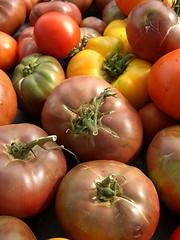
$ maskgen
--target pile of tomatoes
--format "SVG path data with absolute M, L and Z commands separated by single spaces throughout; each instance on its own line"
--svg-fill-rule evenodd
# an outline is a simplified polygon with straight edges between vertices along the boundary
M 43 235 L 43 239 L 104 240 L 142 240 L 157 239 L 155 235 L 162 237 L 164 230 L 159 227 L 162 220 L 166 221 L 170 215 L 173 220 L 172 227 L 167 232 L 166 240 L 178 240 L 180 233 L 179 229 L 180 201 L 180 88 L 180 39 L 179 0 L 162 1 L 158 0 L 74 0 L 70 1 L 56 0 L 0 0 L 0 150 L 0 239 L 40 240 L 40 231 L 49 232 Z M 48 229 L 40 229 L 45 221 Z

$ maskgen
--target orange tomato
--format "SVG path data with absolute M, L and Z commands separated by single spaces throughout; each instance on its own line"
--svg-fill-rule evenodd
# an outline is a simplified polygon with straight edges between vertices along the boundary
M 0 69 L 0 126 L 12 123 L 16 115 L 17 109 L 17 97 L 13 86 L 11 81 L 9 77 L 4 71 Z
M 16 40 L 10 35 L 4 32 L 0 31 L 0 69 L 3 69 L 1 70 L 6 71 L 13 67 L 17 63 L 18 59 L 18 44 Z

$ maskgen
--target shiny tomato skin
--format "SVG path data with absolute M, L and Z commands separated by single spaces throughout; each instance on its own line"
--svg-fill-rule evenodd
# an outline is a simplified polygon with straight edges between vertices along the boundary
M 139 116 L 136 110 L 130 103 L 119 91 L 114 89 L 111 84 L 102 79 L 85 75 L 87 76 L 77 76 L 68 78 L 55 88 L 49 96 L 44 104 L 41 116 L 42 127 L 50 134 L 56 134 L 58 138 L 58 142 L 64 145 L 68 149 L 75 153 L 79 160 L 80 161 L 99 159 L 115 159 L 124 162 L 129 163 L 133 161 L 139 152 L 142 144 L 142 124 Z M 97 132 L 94 128 L 94 125 L 89 122 L 86 124 L 82 124 L 83 128 L 85 125 L 85 130 L 81 128 L 81 121 L 80 122 L 80 132 L 79 130 L 78 119 L 81 118 L 81 114 L 86 116 L 86 109 L 94 109 L 93 105 L 86 107 L 86 104 L 90 102 L 92 105 L 92 99 L 102 93 L 107 88 L 112 89 L 112 93 L 116 94 L 116 97 L 107 97 L 106 102 L 100 107 L 97 122 Z M 92 128 L 88 128 L 89 124 L 93 126 Z M 72 113 L 77 110 L 77 113 Z
M 74 47 L 79 43 L 81 36 L 80 28 L 76 21 L 71 17 L 64 13 L 58 12 L 48 12 L 44 14 L 36 21 L 36 22 L 34 26 L 34 38 L 37 45 L 42 53 L 45 54 L 50 55 L 58 59 L 66 57 L 69 54 L 73 47 Z
M 14 88 L 12 84 L 11 80 L 8 75 L 4 71 L 0 69 L 0 114 L 0 126 L 2 125 L 6 125 L 12 123 L 16 116 L 17 110 L 17 104 L 18 106 L 17 100 L 17 96 Z
M 151 179 L 156 187 L 158 193 L 160 198 L 165 204 L 168 208 L 175 212 L 175 213 L 180 214 L 180 187 L 179 189 L 180 183 L 180 176 L 179 172 L 180 166 L 180 125 L 176 124 L 178 125 L 173 125 L 165 128 L 161 130 L 156 134 L 148 147 L 146 154 L 146 159 L 148 174 Z
M 151 98 L 160 109 L 172 118 L 173 118 L 179 121 L 180 119 L 180 109 L 179 105 L 180 99 L 180 84 L 178 76 L 180 75 L 180 49 L 179 49 L 172 51 L 162 57 L 157 61 L 155 63 L 151 69 L 148 80 L 148 91 Z
M 21 218 L 28 218 L 37 214 L 45 209 L 49 205 L 52 200 L 60 182 L 66 173 L 67 168 L 65 156 L 60 148 L 57 150 L 46 150 L 38 146 L 34 146 L 31 152 L 25 157 L 13 156 L 10 152 L 11 146 L 9 145 L 17 141 L 25 144 L 38 138 L 48 136 L 46 132 L 38 126 L 28 123 L 21 123 L 17 124 L 11 124 L 0 127 L 0 199 L 1 197 L 0 206 L 0 215 L 9 215 Z M 45 143 L 45 147 L 57 147 L 56 143 L 52 141 Z
M 169 239 L 170 240 L 179 240 L 180 234 L 180 226 L 177 226 L 174 230 Z
M 11 35 L 15 34 L 16 31 L 21 27 L 24 22 L 26 18 L 26 7 L 24 1 L 20 0 L 0 0 L 0 10 L 1 8 L 0 15 L 0 31 L 2 31 Z
M 2 31 L 0 31 L 0 70 L 1 68 L 4 72 L 5 71 L 9 70 L 17 64 L 19 58 L 18 53 L 18 42 L 10 35 Z
M 22 220 L 18 218 L 12 216 L 6 215 L 1 215 L 0 218 L 0 239 L 13 240 L 17 239 L 20 240 L 37 240 L 37 239 L 32 231 L 28 225 Z
M 70 239 L 79 240 L 97 240 L 101 239 L 106 240 L 115 240 L 119 239 L 124 240 L 132 240 L 137 239 L 146 240 L 151 238 L 157 226 L 159 219 L 159 201 L 157 193 L 153 184 L 149 178 L 139 169 L 113 160 L 95 160 L 93 161 L 85 162 L 77 165 L 68 172 L 60 184 L 56 196 L 55 203 L 55 207 L 59 224 Z M 109 200 L 100 200 L 99 196 L 103 195 L 106 199 L 106 195 L 101 194 L 97 195 L 96 183 L 113 174 L 118 177 L 117 184 L 118 182 L 121 192 Z

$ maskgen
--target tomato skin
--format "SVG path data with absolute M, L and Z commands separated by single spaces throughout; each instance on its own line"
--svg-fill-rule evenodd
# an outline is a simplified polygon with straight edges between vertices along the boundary
M 33 53 L 40 53 L 40 50 L 37 45 L 34 39 L 33 32 L 34 32 L 34 28 L 35 27 L 31 26 L 23 29 L 18 38 L 18 51 L 20 62 L 23 58 L 24 57 Z
M 0 126 L 2 125 L 6 125 L 12 123 L 16 116 L 17 110 L 17 104 L 18 106 L 17 100 L 17 96 L 14 88 L 12 84 L 11 80 L 8 75 L 4 71 L 0 69 L 0 114 Z
M 20 0 L 0 0 L 0 10 L 1 8 L 0 15 L 0 31 L 2 31 L 9 34 L 9 35 L 13 35 L 19 28 L 24 23 L 26 16 L 26 7 L 24 1 Z
M 61 149 L 55 150 L 45 150 L 38 146 L 33 147 L 33 151 L 35 155 L 29 153 L 25 158 L 15 157 L 9 153 L 7 146 L 19 139 L 20 143 L 26 143 L 41 137 L 48 137 L 47 133 L 42 129 L 35 125 L 27 123 L 20 123 L 18 124 L 11 124 L 0 127 L 0 190 L 1 188 L 0 195 L 1 200 L 0 203 L 0 215 L 9 215 L 21 218 L 27 218 L 37 214 L 46 208 L 53 198 L 56 191 L 57 187 L 64 176 L 66 174 L 67 168 L 66 160 Z M 46 143 L 45 147 L 56 147 L 59 145 L 52 141 Z M 16 161 L 12 160 L 16 159 Z
M 151 98 L 160 109 L 168 115 L 173 118 L 177 120 L 180 120 L 180 107 L 179 109 L 180 96 L 179 91 L 180 93 L 180 86 L 179 81 L 177 76 L 179 76 L 180 72 L 180 49 L 177 49 L 167 54 L 162 57 L 155 63 L 151 69 L 149 76 L 148 83 L 148 91 Z
M 52 56 L 58 59 L 66 57 L 70 52 L 74 46 L 75 47 L 78 44 L 81 38 L 81 33 L 80 28 L 76 21 L 72 18 L 66 14 L 59 12 L 48 12 L 44 14 L 36 21 L 36 22 L 34 26 L 34 38 L 37 45 L 43 54 L 51 55 Z
M 167 207 L 176 213 L 180 215 L 180 204 L 179 206 L 180 198 L 180 176 L 179 172 L 180 166 L 180 160 L 179 156 L 180 152 L 179 148 L 180 144 L 180 126 L 179 124 L 167 127 L 159 131 L 154 137 L 149 146 L 147 150 L 146 157 L 146 161 L 147 165 L 148 173 L 156 188 L 160 198 L 164 202 Z
M 119 239 L 126 240 L 134 240 L 135 238 L 139 239 L 146 240 L 151 238 L 157 226 L 159 219 L 159 202 L 157 193 L 153 184 L 149 178 L 145 176 L 143 172 L 136 168 L 113 160 L 96 160 L 94 161 L 86 162 L 79 164 L 70 170 L 63 179 L 59 186 L 56 196 L 55 205 L 57 215 L 60 226 L 70 239 L 79 240 L 97 240 L 101 239 L 106 240 L 115 240 Z M 95 183 L 101 181 L 111 174 L 118 175 L 118 182 L 123 193 L 110 200 L 100 200 L 97 194 L 97 191 Z
M 90 7 L 93 2 L 93 0 L 85 0 L 87 1 L 81 0 L 68 0 L 68 2 L 75 4 L 80 10 L 82 13 L 86 12 Z M 60 0 L 61 1 L 66 2 L 66 0 Z M 59 1 L 59 0 L 55 0 L 55 1 Z
M 161 57 L 167 53 L 176 49 L 180 48 L 180 26 L 179 22 L 178 17 L 174 10 L 162 2 L 155 0 L 151 1 L 144 1 L 136 6 L 131 12 L 128 16 L 127 21 L 126 29 L 127 37 L 128 41 L 134 52 L 137 56 L 153 63 Z M 159 26 L 159 22 L 161 25 Z M 133 40 L 136 39 L 136 41 Z
M 6 71 L 13 67 L 17 64 L 19 58 L 18 53 L 18 44 L 16 40 L 10 35 L 4 32 L 0 31 L 0 69 L 3 69 L 1 70 Z
M 169 239 L 170 240 L 178 240 L 180 235 L 180 226 L 177 226 L 171 235 Z
M 102 120 L 98 119 L 97 133 L 90 129 L 80 132 L 78 126 L 72 127 L 71 122 L 72 120 L 76 121 L 82 112 L 86 111 L 82 105 L 91 101 L 96 96 L 97 96 L 107 88 L 112 88 L 112 85 L 108 83 L 103 79 L 89 76 L 76 76 L 67 79 L 54 89 L 47 99 L 43 107 L 41 118 L 43 128 L 50 134 L 56 134 L 58 138 L 58 142 L 73 152 L 78 157 L 79 161 L 98 159 L 116 159 L 123 162 L 132 162 L 138 154 L 142 144 L 142 125 L 138 114 L 134 107 L 130 104 L 128 100 L 121 95 L 118 91 L 113 88 L 112 92 L 117 93 L 117 98 L 111 97 L 107 98 L 107 102 L 99 108 L 105 115 Z M 69 109 L 76 109 L 78 114 L 73 114 Z M 107 131 L 103 129 L 107 127 Z M 104 113 L 112 113 L 110 114 L 106 114 Z
M 62 66 L 57 60 L 57 59 L 51 56 L 38 53 L 34 53 L 27 56 L 23 58 L 21 62 L 15 67 L 12 77 L 12 82 L 15 90 L 17 94 L 19 107 L 24 111 L 30 114 L 36 115 L 40 115 L 44 104 L 48 96 L 55 87 L 65 80 L 65 74 Z
M 0 218 L 0 239 L 12 240 L 16 239 L 21 240 L 37 240 L 37 239 L 32 231 L 26 223 L 22 220 L 18 218 L 11 216 L 5 215 L 1 215 Z

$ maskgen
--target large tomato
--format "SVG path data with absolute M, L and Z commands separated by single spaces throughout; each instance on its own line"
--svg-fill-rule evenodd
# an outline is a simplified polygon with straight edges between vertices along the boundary
M 18 44 L 16 40 L 10 35 L 2 31 L 0 31 L 0 69 L 4 71 L 6 71 L 15 66 L 15 64 L 17 64 L 19 56 L 18 55 Z
M 67 166 L 66 164 L 66 160 L 62 151 L 54 141 L 56 136 L 48 136 L 46 132 L 36 125 L 25 123 L 20 123 L 18 124 L 11 124 L 0 127 L 0 200 L 0 215 L 9 215 L 21 218 L 29 217 L 37 214 L 41 211 L 46 208 L 53 198 L 59 184 L 66 173 Z M 43 148 L 59 148 L 57 149 L 45 149 Z
M 170 240 L 179 240 L 180 234 L 180 225 L 176 227 L 172 233 L 169 239 Z
M 81 38 L 81 33 L 80 28 L 76 21 L 71 17 L 64 13 L 60 12 L 49 12 L 45 13 L 39 17 L 34 26 L 34 38 L 37 45 L 41 51 L 43 53 L 58 58 L 58 59 L 66 57 L 70 52 L 74 46 L 75 47 L 78 44 Z
M 75 153 L 80 161 L 99 159 L 116 159 L 120 161 L 128 163 L 134 160 L 137 155 L 138 154 L 142 144 L 142 126 L 139 115 L 135 109 L 130 103 L 119 91 L 114 89 L 111 84 L 100 78 L 89 76 L 76 76 L 67 79 L 54 89 L 47 99 L 43 107 L 42 114 L 42 127 L 50 134 L 56 134 L 58 138 L 58 142 L 64 145 L 68 149 Z
M 132 240 L 136 239 L 143 240 L 151 239 L 159 220 L 159 199 L 155 187 L 149 178 L 139 169 L 113 160 L 95 160 L 93 161 L 85 162 L 77 165 L 67 173 L 60 184 L 56 195 L 55 206 L 58 220 L 62 228 L 70 239 L 79 240 L 97 240 L 101 239 L 106 240 L 115 240 L 119 239 L 124 240 Z
M 176 49 L 180 48 L 180 22 L 178 17 L 175 11 L 171 8 L 162 2 L 160 1 L 155 0 L 151 1 L 144 1 L 138 4 L 131 12 L 128 16 L 126 28 L 127 38 L 135 54 L 139 57 L 147 60 L 154 63 L 156 61 L 162 56 L 167 53 Z
M 15 118 L 17 111 L 17 96 L 15 90 L 9 77 L 4 71 L 0 69 L 0 126 L 12 123 Z
M 175 212 L 175 213 L 180 214 L 180 155 L 180 125 L 174 125 L 163 129 L 157 133 L 151 142 L 147 150 L 146 159 L 149 176 L 154 183 L 161 199 L 165 203 L 167 207 Z
M 1 8 L 0 15 L 0 31 L 6 32 L 7 33 L 11 35 L 13 35 L 19 28 L 24 22 L 26 18 L 26 7 L 24 1 L 20 0 L 0 0 L 0 10 Z
M 180 83 L 179 79 L 180 73 L 180 49 L 177 49 L 167 54 L 162 57 L 157 61 L 155 63 L 151 69 L 149 76 L 148 83 L 148 91 L 151 98 L 160 109 L 168 115 L 173 118 L 177 120 L 180 120 L 180 105 L 179 107 L 180 99 Z
M 138 4 L 145 1 L 146 0 L 130 0 L 132 1 L 126 0 L 115 0 L 117 5 L 121 11 L 125 13 L 128 16 L 132 9 Z M 176 5 L 176 0 L 157 0 L 163 2 L 169 6 L 172 7 L 174 7 L 175 3 Z M 151 1 L 153 0 L 148 0 Z
M 37 239 L 32 231 L 28 225 L 22 220 L 18 218 L 12 216 L 6 215 L 1 215 L 0 218 L 0 239 L 3 240 L 3 239 L 10 240 L 37 240 Z

